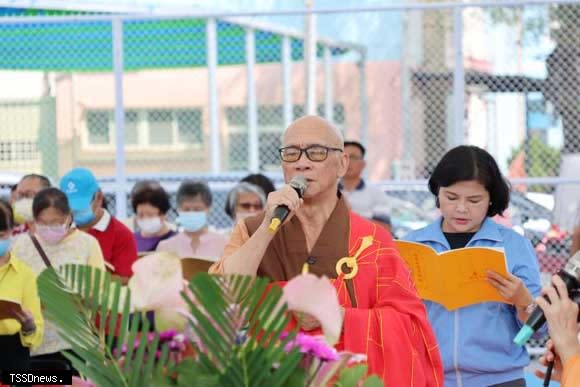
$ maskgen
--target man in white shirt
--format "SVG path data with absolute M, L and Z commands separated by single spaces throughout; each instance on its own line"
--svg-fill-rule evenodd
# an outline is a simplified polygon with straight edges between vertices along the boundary
M 352 210 L 362 216 L 371 219 L 379 212 L 384 216 L 384 208 L 390 208 L 390 204 L 387 195 L 377 187 L 369 184 L 361 177 L 366 164 L 364 158 L 366 151 L 363 145 L 356 141 L 344 141 L 344 151 L 349 159 L 348 169 L 338 186 L 350 205 Z

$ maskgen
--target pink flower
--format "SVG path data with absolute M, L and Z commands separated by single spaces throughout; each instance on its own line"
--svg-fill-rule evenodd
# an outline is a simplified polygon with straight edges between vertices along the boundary
M 297 347 L 301 353 L 307 354 L 323 361 L 333 361 L 338 359 L 338 355 L 337 351 L 326 343 L 323 336 L 312 336 L 299 332 L 295 338 L 286 344 L 285 351 L 288 352 Z

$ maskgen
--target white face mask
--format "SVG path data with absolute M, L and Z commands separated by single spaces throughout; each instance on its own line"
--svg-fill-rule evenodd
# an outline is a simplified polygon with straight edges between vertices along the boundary
M 158 233 L 161 229 L 163 225 L 160 217 L 150 217 L 146 218 L 137 218 L 137 224 L 139 228 L 143 233 L 148 234 L 154 234 Z
M 23 198 L 18 200 L 14 203 L 15 216 L 17 223 L 27 223 L 33 221 L 33 213 L 32 209 L 33 199 L 27 198 Z

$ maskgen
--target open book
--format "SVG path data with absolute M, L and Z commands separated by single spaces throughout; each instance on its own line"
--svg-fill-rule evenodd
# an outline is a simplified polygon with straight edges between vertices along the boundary
M 17 313 L 20 314 L 22 313 L 22 308 L 20 303 L 10 300 L 4 300 L 0 299 L 0 320 L 7 319 L 15 319 Z
M 451 250 L 439 253 L 429 246 L 420 243 L 405 241 L 396 241 L 399 251 L 412 273 L 419 295 L 423 299 L 437 302 L 449 310 L 454 310 L 461 307 L 484 302 L 501 302 L 508 303 L 493 286 L 486 281 L 486 273 L 489 269 L 507 278 L 507 264 L 504 252 L 498 249 L 483 247 L 469 247 Z

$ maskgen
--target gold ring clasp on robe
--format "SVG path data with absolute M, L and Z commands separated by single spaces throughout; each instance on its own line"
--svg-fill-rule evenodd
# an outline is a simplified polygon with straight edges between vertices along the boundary
M 361 253 L 370 246 L 372 245 L 373 241 L 373 237 L 370 235 L 362 238 L 362 241 L 360 246 L 356 253 L 353 257 L 344 257 L 338 260 L 336 266 L 336 270 L 338 277 L 342 274 L 344 275 L 344 279 L 352 279 L 357 275 L 358 271 L 358 267 L 357 260 Z M 342 269 L 343 265 L 345 265 L 352 270 L 348 273 L 343 272 Z
M 344 257 L 339 260 L 338 261 L 336 265 L 336 271 L 339 276 L 341 275 L 339 274 L 344 274 L 344 279 L 351 279 L 355 277 L 358 272 L 358 265 L 355 257 Z M 348 273 L 344 273 L 342 270 L 342 266 L 345 265 L 351 269 L 352 270 Z

